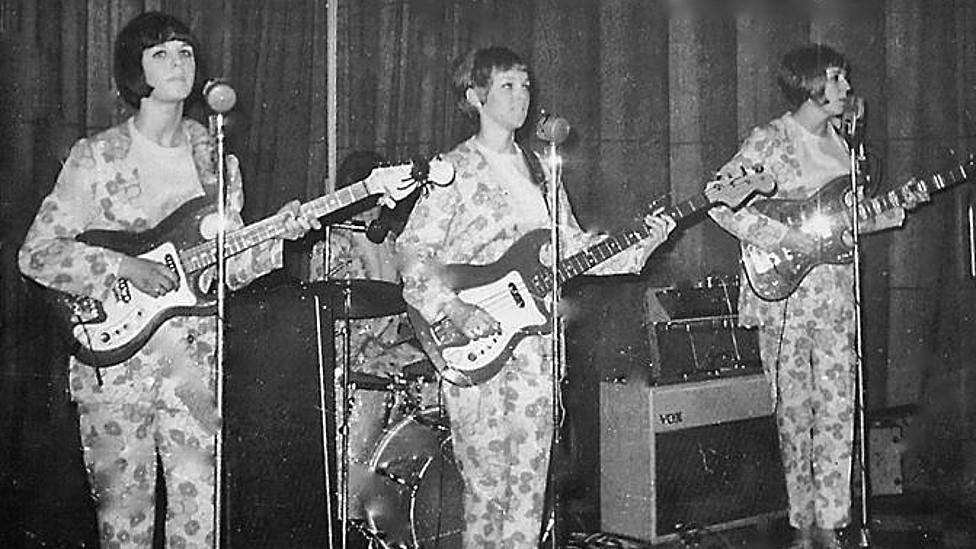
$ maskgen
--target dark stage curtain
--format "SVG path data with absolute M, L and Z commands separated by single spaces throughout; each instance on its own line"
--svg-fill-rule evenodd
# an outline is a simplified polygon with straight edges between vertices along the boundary
M 587 227 L 610 230 L 641 212 L 644 205 L 664 193 L 679 201 L 692 195 L 736 149 L 749 130 L 786 110 L 774 82 L 775 68 L 785 49 L 812 41 L 828 42 L 851 58 L 855 90 L 868 101 L 868 137 L 883 169 L 882 190 L 949 166 L 948 149 L 966 156 L 976 143 L 976 6 L 965 0 L 899 0 L 768 2 L 771 8 L 746 11 L 689 8 L 699 3 L 656 0 L 339 0 L 339 157 L 352 150 L 377 149 L 392 161 L 448 149 L 471 130 L 457 113 L 447 84 L 449 62 L 470 47 L 504 44 L 523 54 L 534 67 L 535 105 L 568 118 L 574 131 L 564 150 L 566 185 L 578 216 Z M 0 155 L 2 235 L 2 365 L 0 369 L 0 488 L 20 533 L 45 528 L 28 510 L 47 504 L 42 488 L 23 479 L 40 457 L 76 447 L 64 384 L 64 355 L 55 347 L 50 320 L 42 315 L 35 288 L 18 276 L 15 253 L 42 197 L 49 191 L 68 147 L 76 138 L 108 127 L 127 116 L 111 82 L 111 43 L 123 23 L 145 9 L 161 9 L 186 19 L 202 39 L 209 74 L 228 78 L 240 97 L 229 131 L 229 150 L 241 156 L 247 194 L 246 217 L 253 221 L 276 210 L 284 200 L 321 195 L 326 175 L 326 3 L 315 0 L 118 0 L 0 0 Z M 938 401 L 936 417 L 953 419 L 940 440 L 952 439 L 952 455 L 972 454 L 976 413 L 976 369 L 973 364 L 976 292 L 969 271 L 967 216 L 976 196 L 969 185 L 934 196 L 932 202 L 912 214 L 904 229 L 865 239 L 865 350 L 873 408 Z M 710 273 L 735 273 L 738 256 L 735 242 L 708 220 L 684 228 L 653 260 L 640 280 L 600 294 L 619 301 L 609 308 L 603 300 L 593 319 L 612 313 L 640 324 L 643 287 L 697 280 Z M 618 323 L 596 322 L 588 333 L 595 345 L 621 345 Z M 601 365 L 587 362 L 576 376 L 598 378 Z M 300 249 L 291 256 L 294 273 L 302 271 Z M 57 522 L 58 512 L 48 512 L 44 520 Z M 941 463 L 948 472 L 959 464 Z

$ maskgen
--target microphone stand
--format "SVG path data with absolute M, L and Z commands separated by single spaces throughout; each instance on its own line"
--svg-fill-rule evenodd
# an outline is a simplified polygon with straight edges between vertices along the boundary
M 226 263 L 226 164 L 224 142 L 224 113 L 219 111 L 209 116 L 209 127 L 215 142 L 215 151 L 218 181 L 217 202 L 217 214 L 218 218 L 216 244 L 217 302 L 215 348 L 215 398 L 219 416 L 223 417 L 224 366 L 225 354 L 225 339 Z M 216 431 L 215 440 L 214 535 L 215 547 L 221 548 L 223 511 L 222 512 L 223 468 L 222 460 L 223 452 L 223 429 L 221 425 Z
M 562 159 L 559 155 L 556 140 L 551 140 L 548 144 L 548 151 L 545 159 L 550 177 L 549 194 L 547 198 L 551 206 L 550 229 L 550 274 L 552 285 L 550 330 L 551 328 L 551 369 L 552 421 L 553 429 L 552 448 L 558 448 L 560 440 L 560 425 L 562 418 L 562 408 L 560 386 L 563 368 L 563 357 L 564 341 L 562 335 L 562 323 L 559 313 L 560 294 L 561 290 L 558 267 L 560 255 L 560 239 L 559 222 L 561 218 L 559 195 L 562 185 Z M 554 549 L 558 549 L 557 523 L 558 511 L 558 503 L 557 486 L 548 486 L 551 499 L 550 514 L 543 535 L 550 537 L 550 546 Z M 550 472 L 552 457 L 550 456 Z
M 860 230 L 859 213 L 860 207 L 860 198 L 858 192 L 858 177 L 861 163 L 865 158 L 863 143 L 858 137 L 858 114 L 850 119 L 849 128 L 843 128 L 848 135 L 847 141 L 850 163 L 851 226 L 852 230 L 854 282 L 855 364 L 855 399 L 858 445 L 859 478 L 861 498 L 860 505 L 860 518 L 858 547 L 865 549 L 872 547 L 869 522 L 869 468 L 867 446 L 868 442 L 866 422 L 866 387 L 863 355 L 862 296 Z

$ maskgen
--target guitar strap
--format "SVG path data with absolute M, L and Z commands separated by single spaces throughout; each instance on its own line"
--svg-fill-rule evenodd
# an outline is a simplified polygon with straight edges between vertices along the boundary
M 552 218 L 552 206 L 549 202 L 548 182 L 545 170 L 542 165 L 541 160 L 535 152 L 525 147 L 519 147 L 527 164 L 532 182 L 538 186 L 543 197 L 547 210 L 547 214 Z

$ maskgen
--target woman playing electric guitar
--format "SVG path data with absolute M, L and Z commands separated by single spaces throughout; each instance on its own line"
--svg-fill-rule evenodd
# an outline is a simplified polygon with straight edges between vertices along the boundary
M 405 285 L 404 298 L 430 325 L 445 319 L 471 339 L 491 334 L 499 329 L 498 321 L 482 308 L 461 300 L 439 273 L 438 266 L 451 263 L 484 265 L 500 258 L 523 234 L 549 225 L 549 208 L 543 190 L 546 180 L 532 167 L 539 162 L 515 143 L 514 134 L 526 121 L 530 100 L 530 76 L 527 64 L 511 50 L 496 47 L 471 52 L 457 68 L 453 83 L 461 109 L 478 123 L 478 132 L 445 156 L 457 167 L 454 186 L 434 189 L 417 206 L 397 243 Z M 465 518 L 464 547 L 534 548 L 538 546 L 552 434 L 551 367 L 548 336 L 532 335 L 522 340 L 500 374 L 485 382 L 471 387 L 446 386 L 444 397 L 450 417 L 454 448 L 465 482 Z M 652 232 L 647 240 L 596 269 L 599 274 L 638 272 L 652 251 L 665 240 L 675 223 L 669 219 L 653 217 L 646 220 Z M 573 218 L 567 201 L 559 206 L 568 255 L 601 238 L 582 231 Z
M 791 295 L 777 302 L 762 299 L 744 278 L 741 285 L 739 311 L 740 325 L 758 328 L 762 363 L 778 398 L 776 409 L 790 504 L 789 521 L 798 532 L 791 548 L 842 547 L 838 532 L 849 522 L 851 463 L 854 414 L 854 285 L 852 264 L 815 266 Z M 801 199 L 811 196 L 830 181 L 849 172 L 848 149 L 832 123 L 843 114 L 850 91 L 847 60 L 835 50 L 822 45 L 811 45 L 786 53 L 779 72 L 779 84 L 794 109 L 755 130 L 721 172 L 734 175 L 744 167 L 762 163 L 778 182 L 776 198 Z M 813 254 L 818 242 L 808 233 L 764 215 L 752 204 L 734 212 L 721 206 L 709 212 L 716 222 L 747 245 L 773 251 L 784 248 Z M 863 233 L 901 225 L 905 210 L 896 207 L 887 215 L 860 226 Z
M 201 124 L 183 117 L 184 102 L 200 89 L 198 42 L 183 21 L 153 11 L 133 18 L 118 35 L 115 48 L 115 77 L 119 94 L 137 112 L 123 123 L 75 144 L 50 195 L 44 200 L 19 254 L 21 272 L 50 288 L 105 301 L 120 278 L 149 296 L 162 296 L 177 289 L 177 278 L 167 265 L 80 242 L 73 237 L 91 229 L 139 232 L 153 227 L 181 205 L 198 196 L 216 196 L 216 175 L 209 132 Z M 215 319 L 211 316 L 179 316 L 167 320 L 135 355 L 121 364 L 99 371 L 72 357 L 69 372 L 70 391 L 78 406 L 81 440 L 97 513 L 101 544 L 106 547 L 152 547 L 157 456 L 161 459 L 167 493 L 166 545 L 202 547 L 213 546 L 214 437 L 220 422 L 214 396 L 213 363 Z M 281 265 L 281 239 L 272 239 L 228 259 L 228 284 L 235 289 Z M 229 158 L 228 222 L 235 226 L 241 225 L 242 188 L 237 159 Z M 298 200 L 283 206 L 287 226 L 283 236 L 296 239 L 319 222 L 300 213 Z

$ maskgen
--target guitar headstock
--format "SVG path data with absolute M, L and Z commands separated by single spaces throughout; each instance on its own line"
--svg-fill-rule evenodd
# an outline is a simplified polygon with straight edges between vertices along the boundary
M 402 164 L 375 168 L 363 182 L 371 194 L 382 194 L 380 202 L 392 208 L 396 202 L 402 200 L 412 193 L 417 187 L 428 184 L 443 186 L 450 184 L 454 180 L 455 171 L 452 164 L 438 155 L 429 161 L 422 159 Z
M 721 174 L 715 179 L 707 183 L 703 192 L 710 202 L 723 204 L 731 208 L 737 208 L 756 193 L 768 195 L 775 191 L 776 182 L 772 175 L 766 173 L 762 164 L 750 167 L 741 167 L 739 173 L 731 174 Z

